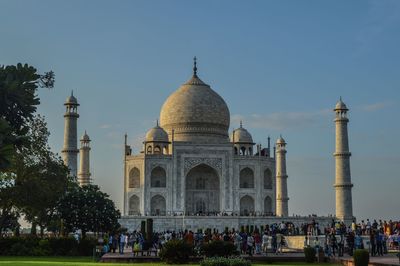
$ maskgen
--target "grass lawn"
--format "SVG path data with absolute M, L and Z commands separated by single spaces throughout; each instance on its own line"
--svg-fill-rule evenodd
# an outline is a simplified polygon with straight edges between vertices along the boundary
M 168 264 L 160 263 L 137 263 L 133 264 L 111 263 L 101 263 L 93 262 L 91 257 L 0 257 L 0 266 L 6 265 L 19 266 L 26 266 L 30 265 L 35 266 L 48 266 L 52 265 L 73 266 L 91 266 L 95 265 L 100 266 L 124 266 L 128 265 L 143 266 L 165 266 Z M 339 266 L 335 264 L 321 264 L 313 263 L 315 264 L 299 263 L 287 263 L 283 264 L 281 263 L 279 264 L 266 264 L 264 265 L 287 266 L 301 265 L 324 266 Z M 197 264 L 189 264 L 188 266 L 193 266 Z M 264 264 L 253 264 L 259 266 Z M 185 266 L 184 264 L 180 266 Z

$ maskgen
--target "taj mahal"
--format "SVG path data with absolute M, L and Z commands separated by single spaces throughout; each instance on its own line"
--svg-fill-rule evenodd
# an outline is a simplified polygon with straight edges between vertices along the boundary
M 123 204 L 121 225 L 131 230 L 139 229 L 141 221 L 147 218 L 154 219 L 154 230 L 172 230 L 210 228 L 222 229 L 226 227 L 235 228 L 248 224 L 258 226 L 284 220 L 299 224 L 309 220 L 309 217 L 289 216 L 288 201 L 289 201 L 286 166 L 286 142 L 281 135 L 272 146 L 269 136 L 266 148 L 255 143 L 250 133 L 242 122 L 230 132 L 230 111 L 223 98 L 207 84 L 200 79 L 197 73 L 197 63 L 195 58 L 192 77 L 168 97 L 161 108 L 160 117 L 154 127 L 148 130 L 143 141 L 143 148 L 138 154 L 133 154 L 125 134 L 125 144 L 123 165 L 124 169 Z M 350 165 L 350 157 L 347 128 L 347 107 L 340 98 L 334 109 L 336 129 L 336 148 L 334 154 L 336 169 L 334 188 L 336 192 L 336 219 L 351 223 L 353 219 Z M 86 132 L 81 139 L 81 149 L 77 149 L 77 136 L 78 102 L 72 94 L 65 103 L 66 106 L 63 157 L 65 163 L 82 186 L 91 183 L 89 162 L 90 140 Z M 333 217 L 313 217 L 318 221 L 325 224 Z

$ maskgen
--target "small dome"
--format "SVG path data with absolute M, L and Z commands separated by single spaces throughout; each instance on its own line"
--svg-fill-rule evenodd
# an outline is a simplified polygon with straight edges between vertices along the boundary
M 145 138 L 146 142 L 168 142 L 168 135 L 166 131 L 157 124 L 158 125 L 148 131 Z
M 246 129 L 242 127 L 242 123 L 239 128 L 234 130 L 232 134 L 231 135 L 231 142 L 238 143 L 244 143 L 253 144 L 253 140 L 251 135 Z
M 78 105 L 78 102 L 76 98 L 74 96 L 72 91 L 70 96 L 66 98 L 65 104 L 69 104 Z
M 286 144 L 286 143 L 282 136 L 281 136 L 277 139 L 276 144 Z
M 343 110 L 347 111 L 348 109 L 344 102 L 342 101 L 341 96 L 340 98 L 336 105 L 334 110 L 336 111 L 337 110 Z
M 85 141 L 89 142 L 90 140 L 90 139 L 86 131 L 85 132 L 82 136 L 81 139 L 81 141 Z

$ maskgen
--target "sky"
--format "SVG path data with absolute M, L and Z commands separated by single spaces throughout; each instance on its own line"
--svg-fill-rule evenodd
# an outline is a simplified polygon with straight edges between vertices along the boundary
M 275 141 L 281 133 L 287 142 L 287 160 L 289 200 L 289 213 L 303 215 L 313 214 L 326 215 L 335 213 L 334 182 L 334 115 L 332 110 L 340 95 L 350 109 L 349 138 L 350 143 L 354 214 L 359 219 L 398 219 L 400 147 L 400 1 L 391 0 L 359 1 L 255 1 L 93 1 L 42 1 L 0 0 L 0 64 L 9 65 L 21 62 L 35 66 L 41 74 L 52 69 L 56 75 L 55 89 L 40 89 L 38 93 L 41 100 L 38 112 L 45 116 L 51 134 L 49 142 L 54 152 L 60 152 L 63 144 L 64 102 L 72 89 L 80 104 L 78 127 L 79 137 L 86 129 L 92 140 L 91 170 L 94 180 L 121 208 L 123 193 L 123 137 L 126 132 L 134 153 L 139 153 L 146 131 L 155 125 L 162 105 L 166 98 L 192 76 L 192 57 L 198 56 L 198 76 L 224 98 L 229 107 L 231 115 L 231 130 L 239 126 L 239 120 L 250 131 L 255 142 L 266 146 L 268 134 Z

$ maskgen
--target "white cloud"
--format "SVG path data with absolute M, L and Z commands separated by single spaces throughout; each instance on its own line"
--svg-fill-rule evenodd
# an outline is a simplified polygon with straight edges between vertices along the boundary
M 102 124 L 104 125 L 100 125 L 99 128 L 102 129 L 106 129 L 111 128 L 111 125 L 109 124 Z
M 360 106 L 359 109 L 366 112 L 371 112 L 381 110 L 386 108 L 392 105 L 392 103 L 390 102 L 376 102 L 378 103 L 374 103 Z
M 236 114 L 231 117 L 232 125 L 239 125 L 241 119 L 245 125 L 252 128 L 265 128 L 277 130 L 281 130 L 293 128 L 298 128 L 307 127 L 318 124 L 321 118 L 326 119 L 325 117 L 331 114 L 331 110 L 325 109 L 311 112 L 281 112 L 266 114 L 258 114 L 244 115 Z

